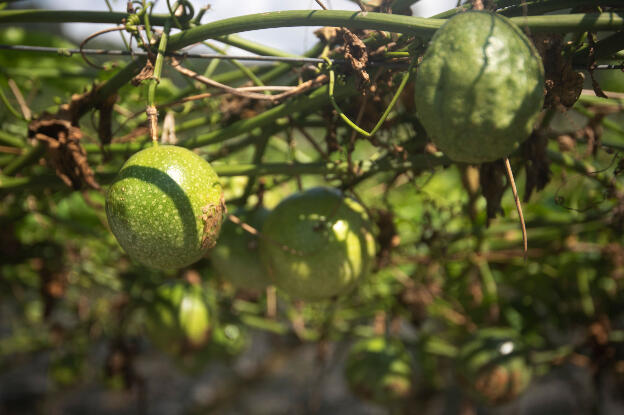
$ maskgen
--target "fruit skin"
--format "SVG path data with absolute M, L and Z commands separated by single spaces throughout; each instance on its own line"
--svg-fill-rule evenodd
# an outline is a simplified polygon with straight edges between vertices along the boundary
M 345 376 L 350 389 L 356 395 L 363 399 L 368 400 L 384 405 L 396 404 L 409 396 L 412 390 L 413 360 L 411 356 L 399 341 L 378 337 L 361 340 L 355 343 L 348 352 L 345 368 Z
M 223 224 L 219 238 L 215 247 L 210 251 L 210 259 L 219 276 L 228 281 L 238 288 L 254 291 L 262 291 L 271 283 L 259 256 L 259 240 L 257 236 L 246 231 L 239 225 L 228 220 Z M 249 211 L 239 210 L 234 213 L 238 218 L 256 229 L 260 230 L 270 211 L 262 206 Z
M 260 256 L 273 283 L 294 298 L 310 301 L 317 301 L 343 294 L 369 273 L 374 255 L 374 239 L 370 230 L 370 224 L 364 208 L 355 200 L 345 197 L 336 189 L 317 187 L 291 196 L 283 200 L 268 216 L 262 229 L 263 237 L 260 241 Z
M 210 164 L 193 152 L 180 146 L 156 145 L 137 152 L 125 162 L 108 191 L 106 199 L 106 210 L 109 226 L 123 249 L 135 260 L 151 267 L 163 269 L 179 268 L 197 261 L 216 243 L 225 211 L 222 189 L 217 176 Z
M 515 331 L 505 328 L 487 328 L 479 331 L 474 338 L 465 344 L 460 351 L 459 358 L 460 380 L 467 388 L 470 394 L 478 400 L 490 406 L 494 406 L 506 403 L 515 399 L 523 393 L 531 382 L 532 372 L 524 357 L 519 353 L 518 348 L 520 344 L 519 337 Z
M 489 162 L 506 157 L 516 149 L 522 141 L 528 138 L 543 104 L 544 71 L 540 56 L 530 41 L 518 27 L 505 17 L 487 12 L 465 12 L 452 17 L 435 33 L 419 67 L 415 83 L 416 109 L 419 119 L 433 143 L 451 159 L 458 162 L 475 163 Z

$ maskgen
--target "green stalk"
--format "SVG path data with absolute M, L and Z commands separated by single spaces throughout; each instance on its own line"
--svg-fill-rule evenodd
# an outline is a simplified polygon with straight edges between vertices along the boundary
M 236 60 L 229 60 L 228 62 L 233 65 L 249 78 L 256 86 L 264 86 L 264 83 L 246 66 Z M 227 55 L 226 51 L 209 42 L 203 42 L 203 44 L 207 46 L 216 52 L 222 55 Z
M 561 153 L 561 152 L 548 149 L 547 152 L 548 158 L 553 162 L 564 167 L 575 171 L 598 182 L 607 188 L 619 187 L 613 176 L 608 175 L 604 172 L 597 172 L 595 167 L 583 161 L 574 158 L 566 154 Z
M 595 46 L 595 58 L 598 59 L 609 58 L 610 56 L 624 48 L 624 31 L 619 31 L 597 42 Z M 573 59 L 573 63 L 580 65 L 588 65 L 589 57 L 589 44 L 575 53 Z
M 172 36 L 168 50 L 176 50 L 207 39 L 253 30 L 284 27 L 307 26 L 328 26 L 387 31 L 429 37 L 444 23 L 445 19 L 424 18 L 371 12 L 365 13 L 351 11 L 329 10 L 289 10 L 254 14 L 225 19 L 192 28 Z M 534 31 L 567 32 L 620 30 L 624 28 L 624 18 L 616 13 L 583 13 L 579 14 L 517 17 L 511 19 L 516 24 Z M 0 11 L 0 23 L 47 22 L 63 22 L 122 23 L 122 19 L 130 17 L 127 13 L 82 11 L 18 10 Z M 164 25 L 169 16 L 151 15 L 152 24 Z
M 228 139 L 251 131 L 256 128 L 263 127 L 273 124 L 280 118 L 302 111 L 313 112 L 323 107 L 327 102 L 328 86 L 318 88 L 308 95 L 303 95 L 276 106 L 252 118 L 238 121 L 227 127 L 210 132 L 182 142 L 180 145 L 189 148 L 195 148 L 207 145 L 219 143 Z M 344 97 L 356 94 L 358 92 L 353 86 L 342 88 L 335 93 L 340 97 Z
M 3 169 L 2 174 L 7 176 L 11 176 L 15 174 L 19 171 L 26 166 L 31 164 L 40 158 L 43 154 L 45 150 L 45 146 L 40 142 L 33 147 L 31 147 L 24 153 L 16 158 Z
M 1 88 L 0 89 L 0 99 L 8 110 L 13 115 L 20 120 L 24 120 L 24 116 L 13 107 Z
M 258 55 L 267 56 L 296 57 L 299 55 L 292 54 L 264 45 L 245 39 L 235 34 L 226 35 L 214 38 L 223 43 L 257 54 Z
M 25 145 L 24 141 L 5 132 L 0 130 L 0 142 L 1 144 L 21 148 L 25 147 Z
M 365 14 L 359 12 L 327 10 L 291 10 L 245 15 L 221 20 L 195 27 L 171 37 L 170 50 L 176 50 L 194 43 L 200 42 L 206 39 L 253 30 L 282 27 L 309 26 L 328 26 L 347 27 L 353 29 L 366 29 L 409 33 L 429 37 L 439 28 L 444 20 L 430 19 L 370 12 Z
M 285 163 L 245 164 L 225 164 L 213 163 L 213 168 L 218 175 L 223 177 L 242 176 L 256 176 L 279 175 L 291 176 L 300 175 L 346 174 L 349 168 L 348 162 L 343 162 Z M 451 164 L 445 156 L 426 154 L 411 155 L 406 161 L 390 160 L 379 164 L 369 160 L 353 161 L 359 166 L 362 173 L 374 172 L 401 171 L 412 169 L 428 169 L 439 166 Z M 9 177 L 0 174 L 0 191 L 16 191 L 30 188 L 53 187 L 58 187 L 62 188 L 67 186 L 56 176 L 51 174 L 43 174 L 26 177 Z M 116 175 L 116 172 L 107 172 L 105 173 L 96 173 L 96 178 L 100 184 L 110 184 Z
M 414 59 L 407 70 L 404 74 L 401 82 L 389 104 L 373 129 L 369 132 L 366 131 L 359 127 L 344 114 L 338 105 L 334 97 L 335 74 L 331 67 L 329 72 L 330 76 L 328 92 L 329 98 L 332 105 L 343 121 L 356 131 L 362 135 L 369 137 L 373 136 L 383 124 L 396 103 L 406 84 L 417 61 L 418 60 Z M 330 66 L 331 66 L 331 61 L 326 58 Z
M 148 91 L 147 98 L 148 106 L 155 106 L 155 98 L 156 88 L 160 80 L 164 58 L 164 54 L 166 50 L 167 44 L 167 40 L 169 36 L 170 24 L 166 22 L 162 36 L 159 43 L 157 55 L 155 63 L 154 68 L 153 76 L 148 80 Z

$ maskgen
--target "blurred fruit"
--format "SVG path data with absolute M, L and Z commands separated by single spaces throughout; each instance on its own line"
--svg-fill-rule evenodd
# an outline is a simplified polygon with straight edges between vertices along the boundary
M 368 400 L 384 405 L 396 404 L 400 401 L 405 400 L 410 394 L 412 389 L 413 365 L 412 358 L 401 343 L 397 340 L 393 340 L 380 337 L 375 337 L 370 339 L 360 340 L 351 347 L 346 360 L 345 375 L 349 387 L 354 394 L 363 399 Z
M 312 301 L 322 300 L 346 293 L 350 289 L 369 272 L 374 258 L 374 239 L 370 230 L 370 224 L 364 208 L 356 201 L 341 194 L 338 190 L 329 188 L 315 188 L 287 197 L 269 214 L 263 227 L 263 237 L 260 242 L 260 255 L 272 282 L 294 298 Z
M 210 326 L 210 316 L 204 293 L 200 285 L 190 284 L 184 281 L 177 281 L 160 286 L 156 291 L 148 310 L 147 328 L 150 339 L 161 349 L 172 354 L 177 354 L 186 349 L 196 348 L 204 345 L 208 338 Z
M 183 267 L 197 261 L 214 245 L 219 233 L 225 209 L 218 177 L 208 162 L 189 150 L 181 147 L 156 145 L 138 152 L 126 161 L 107 193 L 106 210 L 110 228 L 120 244 L 132 258 L 148 266 L 164 269 Z
M 524 357 L 518 349 L 519 343 L 518 336 L 513 330 L 504 328 L 489 328 L 480 330 L 473 339 L 466 344 L 460 351 L 459 359 L 460 377 L 462 382 L 476 399 L 488 405 L 499 405 L 510 401 L 521 395 L 529 385 L 532 377 L 531 370 Z
M 506 157 L 528 138 L 543 104 L 544 71 L 540 57 L 530 41 L 523 32 L 508 19 L 500 15 L 484 12 L 468 12 L 457 14 L 449 20 L 435 33 L 419 67 L 415 83 L 416 107 L 419 119 L 433 143 L 450 158 L 455 161 L 470 163 L 483 163 Z
M 259 257 L 259 240 L 257 236 L 248 232 L 239 225 L 228 220 L 224 223 L 216 246 L 210 253 L 211 260 L 218 275 L 235 286 L 246 290 L 257 291 L 264 290 L 270 283 Z M 243 221 L 256 229 L 260 231 L 269 211 L 261 206 L 250 211 L 239 210 L 234 214 Z

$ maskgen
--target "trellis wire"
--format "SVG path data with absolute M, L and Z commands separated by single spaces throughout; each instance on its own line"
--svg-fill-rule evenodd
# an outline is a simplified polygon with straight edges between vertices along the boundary
M 322 58 L 298 57 L 265 56 L 251 55 L 226 55 L 206 53 L 174 52 L 166 52 L 165 55 L 180 58 L 203 59 L 238 60 L 245 61 L 280 62 L 307 64 L 311 64 L 326 63 Z M 119 56 L 148 56 L 148 52 L 142 51 L 114 50 L 104 49 L 82 49 L 60 48 L 36 46 L 18 45 L 4 45 L 0 44 L 0 50 L 6 50 L 47 53 L 55 53 L 64 56 L 70 56 L 74 54 L 100 55 Z M 373 65 L 394 66 L 406 66 L 406 63 L 374 61 L 369 63 Z M 345 59 L 335 59 L 334 62 L 344 63 Z
M 281 62 L 307 64 L 312 64 L 325 63 L 325 60 L 321 58 L 299 57 L 293 57 L 246 55 L 225 55 L 206 53 L 166 52 L 165 55 L 182 58 L 197 59 L 213 59 L 268 62 Z M 21 45 L 6 45 L 0 44 L 0 50 L 7 50 L 31 52 L 54 53 L 64 56 L 69 56 L 82 53 L 89 55 L 126 56 L 148 56 L 148 52 L 142 51 L 114 50 L 104 49 L 83 49 L 61 48 Z M 402 68 L 406 67 L 410 64 L 406 62 L 370 61 L 368 64 L 372 66 L 382 66 Z M 624 70 L 624 64 L 599 64 L 593 70 Z M 345 59 L 333 59 L 332 61 L 338 63 L 345 63 Z M 580 66 L 576 69 L 586 69 Z

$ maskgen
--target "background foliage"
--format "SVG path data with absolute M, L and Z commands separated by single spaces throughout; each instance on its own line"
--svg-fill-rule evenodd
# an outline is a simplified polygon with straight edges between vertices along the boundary
M 378 407 L 397 413 L 474 413 L 519 408 L 535 413 L 540 405 L 518 404 L 522 378 L 531 377 L 534 391 L 558 374 L 580 373 L 585 382 L 576 413 L 609 413 L 624 388 L 624 319 L 621 290 L 624 276 L 622 170 L 624 81 L 621 69 L 591 70 L 595 65 L 622 64 L 623 8 L 615 2 L 543 0 L 522 7 L 518 1 L 483 2 L 488 7 L 511 16 L 527 15 L 525 24 L 545 61 L 548 94 L 542 119 L 530 139 L 510 158 L 523 199 L 530 246 L 525 260 L 514 202 L 501 162 L 472 166 L 452 164 L 431 146 L 415 114 L 411 81 L 379 132 L 370 139 L 357 134 L 338 117 L 327 96 L 326 66 L 314 63 L 241 63 L 230 60 L 184 59 L 182 66 L 228 86 L 295 86 L 314 79 L 319 82 L 282 102 L 260 101 L 201 84 L 176 71 L 167 57 L 158 83 L 144 75 L 142 87 L 130 82 L 145 65 L 145 57 L 92 56 L 88 65 L 65 39 L 31 29 L 30 23 L 94 20 L 83 12 L 15 14 L 19 1 L 0 13 L 0 44 L 58 47 L 58 54 L 2 50 L 0 54 L 0 169 L 0 414 L 84 408 L 67 397 L 79 391 L 102 390 L 103 412 L 121 410 L 153 413 L 160 385 L 176 373 L 208 382 L 212 389 L 194 400 L 177 397 L 174 413 L 229 413 L 255 384 L 269 381 L 281 359 L 303 360 L 299 350 L 309 350 L 315 363 L 303 367 L 301 388 L 284 409 L 261 397 L 251 399 L 255 413 L 333 411 L 325 388 L 352 343 L 381 336 L 388 356 L 374 357 L 353 375 L 380 379 L 394 369 L 388 360 L 400 359 L 400 376 L 407 365 L 408 392 L 385 396 L 355 388 L 356 399 L 377 400 Z M 317 185 L 337 187 L 363 202 L 375 224 L 377 251 L 375 272 L 346 297 L 307 305 L 270 290 L 261 292 L 238 289 L 216 272 L 209 257 L 185 269 L 163 274 L 129 260 L 108 230 L 103 205 L 106 186 L 127 157 L 149 142 L 144 108 L 151 102 L 159 108 L 160 121 L 174 119 L 174 143 L 196 149 L 221 175 L 229 211 L 261 204 L 270 209 L 288 194 Z M 308 23 L 304 13 L 285 19 L 269 12 L 263 25 L 321 24 L 350 27 L 352 31 L 324 29 L 307 56 L 347 60 L 334 66 L 339 78 L 335 96 L 343 111 L 369 131 L 387 107 L 411 59 L 422 56 L 429 38 L 442 21 L 406 17 L 411 1 L 361 2 L 371 13 L 359 20 L 332 10 Z M 163 24 L 172 24 L 171 51 L 204 39 L 220 54 L 214 38 L 260 55 L 285 56 L 283 52 L 237 38 L 235 33 L 260 20 L 256 17 L 200 25 L 201 13 L 181 1 L 182 16 L 149 16 L 149 6 L 134 1 L 134 15 L 102 13 L 100 18 L 113 26 L 124 18 L 135 45 L 148 35 L 138 24 L 153 24 L 155 53 Z M 189 289 L 207 308 L 208 322 L 203 336 L 188 338 L 188 325 L 179 322 L 169 293 Z M 44 387 L 8 387 L 13 373 L 43 377 Z M 80 147 L 62 146 L 56 151 L 37 133 L 61 141 L 60 131 Z M 483 368 L 508 368 L 479 382 Z M 357 405 L 352 397 L 349 406 L 357 414 L 377 408 Z M 207 373 L 224 373 L 222 382 L 207 381 Z M 169 366 L 155 371 L 150 364 L 165 359 Z M 212 96 L 184 101 L 188 97 L 207 92 Z M 127 399 L 114 408 L 114 396 Z M 461 8 L 437 16 L 446 19 Z M 149 84 L 157 87 L 150 99 Z

